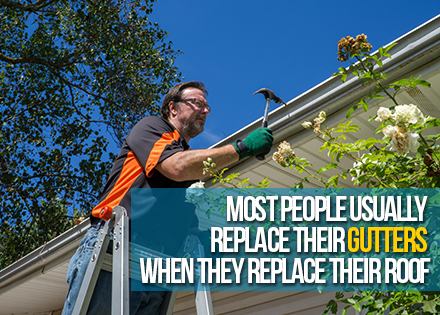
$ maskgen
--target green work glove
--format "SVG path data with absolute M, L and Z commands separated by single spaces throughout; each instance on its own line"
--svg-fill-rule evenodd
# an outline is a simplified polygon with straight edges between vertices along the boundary
M 260 153 L 264 152 L 268 152 L 272 146 L 273 141 L 273 137 L 271 129 L 267 128 L 259 128 L 248 135 L 245 140 L 238 140 L 235 142 L 233 144 L 236 150 L 239 154 L 241 159 L 247 157 L 254 156 Z

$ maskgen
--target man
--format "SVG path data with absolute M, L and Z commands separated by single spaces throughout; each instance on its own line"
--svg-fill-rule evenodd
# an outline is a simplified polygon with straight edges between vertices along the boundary
M 244 141 L 238 140 L 234 144 L 212 149 L 198 150 L 190 150 L 188 142 L 203 131 L 207 116 L 212 111 L 206 100 L 207 91 L 202 82 L 192 81 L 177 84 L 166 95 L 162 104 L 162 117 L 148 116 L 136 124 L 126 138 L 119 155 L 114 164 L 99 204 L 92 210 L 91 227 L 70 262 L 67 277 L 69 289 L 63 311 L 64 315 L 71 314 L 100 228 L 103 223 L 98 217 L 102 208 L 107 207 L 123 206 L 131 218 L 131 188 L 186 188 L 195 180 L 203 178 L 203 162 L 210 157 L 220 169 L 242 158 L 252 156 L 271 148 L 274 139 L 269 128 L 260 128 L 250 134 Z M 109 314 L 111 310 L 111 273 L 101 271 L 89 308 L 88 314 Z M 130 314 L 157 314 L 162 300 L 163 292 L 130 292 Z M 189 214 L 188 219 L 183 226 L 189 230 L 194 224 Z M 162 222 L 155 222 L 159 227 Z

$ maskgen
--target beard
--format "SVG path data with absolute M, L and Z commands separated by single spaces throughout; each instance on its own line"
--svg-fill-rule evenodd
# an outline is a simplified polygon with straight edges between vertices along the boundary
M 190 137 L 193 138 L 200 134 L 200 133 L 204 131 L 204 122 L 194 121 L 190 122 L 186 122 L 183 126 L 183 132 Z

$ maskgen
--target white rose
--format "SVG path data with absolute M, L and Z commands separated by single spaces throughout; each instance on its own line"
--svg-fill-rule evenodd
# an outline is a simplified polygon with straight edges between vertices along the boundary
M 315 118 L 314 121 L 315 123 L 320 125 L 321 124 L 326 120 L 326 118 L 319 116 Z
M 424 118 L 423 113 L 419 110 L 417 106 L 412 104 L 406 105 L 399 105 L 395 107 L 395 111 L 393 115 L 394 120 L 398 123 L 409 123 L 413 124 L 418 123 L 422 123 L 424 122 Z
M 390 139 L 390 150 L 395 151 L 399 154 L 407 153 L 410 151 L 416 151 L 419 145 L 418 138 L 419 140 L 419 135 L 415 133 L 411 133 L 407 132 L 404 128 L 397 126 L 388 126 L 383 129 L 384 135 Z
M 419 146 L 420 145 L 418 139 L 419 141 L 420 136 L 416 133 L 408 133 L 408 150 L 411 151 L 416 152 Z
M 279 154 L 280 154 L 286 159 L 291 158 L 294 156 L 294 152 L 291 147 L 291 146 L 288 142 L 284 141 L 283 142 L 279 144 L 278 150 Z
M 312 123 L 308 121 L 304 121 L 302 124 L 302 126 L 306 129 L 313 129 L 313 125 Z
M 204 186 L 205 182 L 200 181 L 199 182 L 193 183 L 190 187 L 186 189 L 186 202 L 194 204 L 198 204 L 203 201 L 204 190 Z
M 206 188 L 204 187 L 205 183 L 201 181 L 194 183 L 188 188 Z
M 390 118 L 392 114 L 390 110 L 389 109 L 384 107 L 380 107 L 377 112 L 377 116 L 375 120 L 375 121 L 380 122 L 382 122 Z
M 398 126 L 386 126 L 382 131 L 386 137 L 390 138 L 391 139 L 395 134 L 403 131 L 404 133 L 404 129 Z

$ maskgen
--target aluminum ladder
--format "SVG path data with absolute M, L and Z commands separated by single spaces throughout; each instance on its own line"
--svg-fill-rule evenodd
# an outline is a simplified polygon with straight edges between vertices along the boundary
M 100 217 L 106 221 L 103 227 L 101 228 L 89 263 L 72 313 L 74 315 L 85 315 L 87 311 L 96 283 L 100 270 L 103 269 L 112 272 L 112 296 L 111 315 L 129 315 L 129 304 L 130 252 L 129 247 L 131 246 L 131 251 L 148 258 L 167 258 L 171 256 L 146 248 L 134 244 L 129 244 L 129 221 L 125 208 L 117 206 L 112 209 L 106 208 L 102 210 Z M 200 283 L 200 276 L 198 276 L 194 287 L 195 293 L 195 302 L 198 315 L 213 315 L 212 300 L 208 285 Z M 186 240 L 184 244 L 184 250 L 190 257 L 203 257 L 203 247 L 197 237 L 190 235 Z M 172 315 L 177 294 L 177 291 L 167 291 L 164 296 L 160 311 L 160 315 Z M 106 253 L 110 240 L 110 233 L 113 232 L 113 255 Z M 169 289 L 171 285 L 163 285 Z

